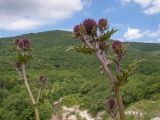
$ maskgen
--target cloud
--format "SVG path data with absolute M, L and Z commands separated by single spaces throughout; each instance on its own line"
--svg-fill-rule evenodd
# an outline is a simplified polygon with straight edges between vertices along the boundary
M 160 13 L 160 0 L 156 0 L 154 1 L 153 1 L 149 7 L 144 10 L 144 14 L 145 13 L 149 15 L 156 14 L 156 13 Z
M 151 32 L 146 36 L 156 38 L 160 37 L 160 24 L 158 28 L 156 31 Z
M 143 37 L 143 33 L 141 33 L 141 31 L 139 29 L 131 28 L 129 26 L 128 30 L 124 33 L 124 38 L 128 39 L 126 40 L 130 40 L 137 39 Z
M 142 8 L 144 13 L 150 15 L 158 13 L 160 13 L 160 0 L 121 0 L 122 4 L 126 4 L 131 2 L 141 5 Z
M 124 37 L 124 41 L 139 41 L 151 43 L 160 43 L 160 24 L 157 30 L 143 30 L 143 31 L 137 28 L 130 28 L 130 26 L 124 34 L 123 37 Z
M 85 6 L 90 7 L 92 3 L 92 0 L 83 0 L 82 2 L 83 6 Z
M 111 7 L 106 9 L 102 12 L 105 14 L 111 13 L 111 12 L 115 10 L 113 9 L 115 8 Z
M 83 9 L 86 5 L 87 7 L 91 5 L 91 0 L 46 0 L 22 0 L 0 0 L 0 17 L 1 15 L 0 24 L 0 29 L 13 30 L 26 30 L 36 28 L 43 25 L 51 23 L 54 24 L 58 22 L 69 18 L 72 17 L 75 12 L 83 10 Z

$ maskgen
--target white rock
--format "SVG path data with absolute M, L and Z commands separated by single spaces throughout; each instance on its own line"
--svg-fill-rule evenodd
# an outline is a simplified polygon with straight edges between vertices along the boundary
M 151 120 L 160 120 L 160 117 L 154 117 L 156 118 L 152 118 Z
M 68 118 L 68 120 L 77 120 L 76 116 L 74 115 L 70 115 Z
M 134 111 L 128 111 L 126 112 L 125 113 L 125 114 L 130 115 L 137 115 L 142 117 L 143 113 L 142 112 Z

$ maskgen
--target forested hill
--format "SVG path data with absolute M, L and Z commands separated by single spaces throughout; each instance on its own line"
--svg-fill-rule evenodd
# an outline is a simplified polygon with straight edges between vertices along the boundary
M 72 51 L 65 51 L 69 46 L 78 44 L 78 40 L 72 38 L 72 34 L 70 32 L 60 31 L 48 31 L 50 32 L 32 33 L 16 37 L 22 37 L 30 39 L 32 42 L 32 58 L 27 65 L 28 78 L 33 89 L 36 95 L 38 85 L 37 84 L 37 79 L 40 74 L 45 74 L 47 77 L 47 84 L 45 89 L 45 93 L 51 89 L 52 89 L 52 92 L 48 92 L 49 95 L 45 96 L 45 94 L 41 99 L 40 111 L 42 112 L 41 116 L 42 120 L 49 120 L 50 116 L 50 106 L 52 102 L 62 97 L 64 98 L 62 102 L 66 106 L 80 105 L 82 109 L 89 109 L 89 111 L 92 115 L 96 115 L 99 111 L 104 110 L 104 100 L 108 97 L 113 95 L 110 89 L 109 84 L 107 80 L 104 75 L 99 73 L 99 65 L 92 55 L 86 55 Z M 126 43 L 129 47 L 128 52 L 126 56 L 122 62 L 124 68 L 132 61 L 136 59 L 148 59 L 138 66 L 136 70 L 122 90 L 126 106 L 144 99 L 156 100 L 160 100 L 160 44 L 153 43 Z M 31 107 L 29 105 L 30 100 L 28 99 L 26 90 L 14 69 L 12 65 L 16 60 L 16 53 L 13 51 L 12 46 L 14 43 L 15 38 L 1 38 L 0 41 L 0 120 L 9 120 L 12 116 L 14 120 L 29 120 L 33 115 Z

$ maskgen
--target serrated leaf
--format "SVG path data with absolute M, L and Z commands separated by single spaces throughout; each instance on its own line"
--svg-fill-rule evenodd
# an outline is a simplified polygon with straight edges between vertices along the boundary
M 73 46 L 69 46 L 65 51 L 67 52 L 71 50 L 74 50 L 76 48 Z
M 123 71 L 119 74 L 116 74 L 116 76 L 118 80 L 119 84 L 122 84 L 126 83 L 128 78 L 134 70 L 135 69 L 137 64 L 147 59 L 143 59 L 141 60 L 135 60 L 133 63 L 129 64 L 126 70 L 121 70 Z
M 119 30 L 113 29 L 109 30 L 101 37 L 102 42 L 103 41 L 107 41 L 114 33 L 118 31 Z
M 76 52 L 78 52 L 86 54 L 90 54 L 90 55 L 95 51 L 93 49 L 85 47 L 86 46 L 77 46 L 79 47 L 75 47 Z
M 77 52 L 83 53 L 86 54 L 90 54 L 90 55 L 95 51 L 93 49 L 85 47 L 86 46 L 72 46 L 68 47 L 65 51 L 74 50 Z

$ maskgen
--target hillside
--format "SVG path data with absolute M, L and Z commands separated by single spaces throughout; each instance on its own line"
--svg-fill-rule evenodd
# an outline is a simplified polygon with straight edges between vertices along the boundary
M 30 39 L 32 42 L 33 49 L 32 54 L 32 58 L 27 66 L 28 76 L 31 85 L 34 89 L 34 93 L 36 93 L 38 87 L 37 83 L 37 79 L 40 74 L 45 74 L 47 77 L 47 84 L 45 90 L 41 99 L 40 110 L 42 112 L 41 116 L 42 120 L 49 120 L 51 111 L 51 104 L 55 101 L 62 97 L 64 98 L 62 104 L 69 107 L 75 105 L 80 105 L 80 109 L 88 109 L 90 113 L 94 116 L 100 111 L 104 110 L 104 102 L 106 98 L 113 95 L 109 86 L 108 80 L 106 79 L 104 75 L 101 75 L 98 69 L 98 62 L 92 58 L 95 56 L 84 55 L 73 51 L 65 52 L 66 48 L 72 45 L 76 45 L 77 41 L 71 37 L 71 33 L 63 31 L 50 31 L 48 32 L 34 33 L 23 35 L 17 37 L 24 37 Z M 137 59 L 148 59 L 142 63 L 144 64 L 140 64 L 125 86 L 122 88 L 124 99 L 126 106 L 128 106 L 136 102 L 140 101 L 144 99 L 153 100 L 160 100 L 160 66 L 160 44 L 138 43 L 126 43 L 129 47 L 128 53 L 122 63 L 123 67 L 126 67 L 132 60 Z M 32 120 L 33 114 L 31 109 L 28 105 L 30 101 L 27 96 L 27 93 L 22 83 L 17 74 L 11 64 L 16 61 L 15 53 L 12 49 L 12 45 L 14 42 L 15 38 L 1 38 L 0 41 L 0 120 L 9 120 L 12 116 L 12 120 Z

